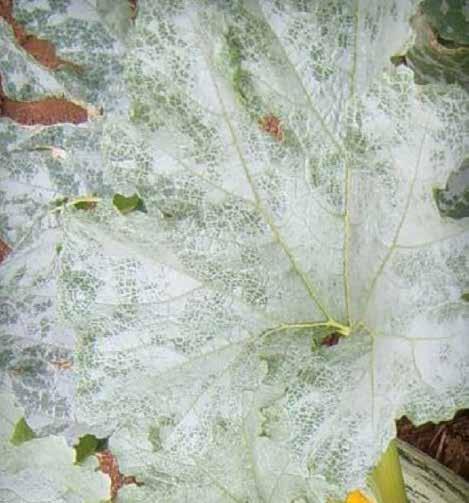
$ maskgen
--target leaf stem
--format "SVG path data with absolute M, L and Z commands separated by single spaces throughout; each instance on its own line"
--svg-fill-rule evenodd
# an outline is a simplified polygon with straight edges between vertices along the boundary
M 395 438 L 390 443 L 387 449 L 383 454 L 378 464 L 374 469 L 369 480 L 370 484 L 378 503 L 408 503 L 405 490 L 405 486 L 397 448 Z

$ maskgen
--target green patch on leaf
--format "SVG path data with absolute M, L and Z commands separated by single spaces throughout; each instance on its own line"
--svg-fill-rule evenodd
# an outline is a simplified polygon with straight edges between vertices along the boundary
M 80 436 L 78 443 L 74 446 L 75 452 L 75 463 L 82 463 L 87 457 L 103 450 L 107 447 L 107 438 L 98 438 L 91 434 L 87 434 L 81 437 Z
M 249 95 L 253 92 L 250 88 L 250 78 L 248 73 L 242 69 L 242 60 L 241 45 L 234 29 L 231 26 L 225 36 L 227 47 L 228 59 L 233 86 L 236 93 L 239 97 L 242 103 L 246 104 L 249 100 Z
M 461 295 L 461 300 L 466 301 L 464 302 L 469 302 L 469 292 L 466 292 Z
M 118 211 L 122 214 L 127 214 L 134 211 L 139 211 L 146 212 L 143 200 L 136 193 L 128 197 L 121 194 L 116 193 L 113 198 L 113 204 Z
M 81 210 L 91 210 L 95 208 L 99 199 L 94 196 L 82 196 L 72 199 L 65 197 L 56 199 L 52 201 L 51 206 L 54 211 L 59 211 L 63 210 L 67 206 L 72 206 L 76 209 Z
M 149 428 L 148 439 L 152 445 L 155 452 L 156 452 L 162 449 L 163 445 L 162 433 L 164 430 L 174 426 L 174 421 L 168 417 L 163 416 L 157 419 L 156 423 Z
M 391 59 L 391 63 L 395 66 L 405 65 L 407 64 L 406 60 L 406 56 L 402 54 L 397 54 L 392 56 L 391 55 L 390 61 Z
M 440 35 L 441 39 L 460 45 L 469 45 L 469 17 L 467 14 L 467 2 L 464 0 L 433 0 L 424 0 L 421 5 L 421 9 L 425 14 L 430 24 L 437 30 Z
M 469 158 L 466 158 L 458 170 L 450 174 L 445 189 L 437 188 L 433 189 L 433 195 L 439 211 L 441 215 L 455 219 L 461 219 L 469 216 Z
M 67 204 L 68 200 L 68 198 L 67 197 L 61 197 L 52 201 L 51 204 L 53 208 L 60 208 L 66 205 L 64 204 Z
M 221 55 L 225 72 L 241 105 L 249 114 L 255 123 L 262 117 L 271 111 L 269 105 L 264 102 L 255 86 L 252 75 L 245 67 L 245 60 L 243 42 L 247 34 L 239 27 L 230 26 L 224 36 L 224 41 L 226 45 Z
M 414 44 L 402 58 L 398 56 L 390 59 L 396 65 L 403 63 L 410 67 L 414 72 L 415 81 L 419 84 L 426 84 L 434 82 L 441 82 L 451 84 L 460 83 L 467 91 L 469 83 L 469 20 L 466 3 L 462 0 L 450 0 L 443 2 L 439 0 L 426 0 L 420 4 L 419 12 L 412 18 L 412 25 L 416 35 Z
M 75 203 L 73 203 L 73 206 L 77 209 L 81 210 L 85 210 L 85 211 L 94 209 L 96 206 L 96 202 L 94 201 L 78 201 Z
M 23 443 L 33 439 L 37 436 L 32 429 L 27 423 L 24 417 L 21 417 L 17 422 L 14 428 L 13 433 L 10 439 L 11 443 L 17 446 Z

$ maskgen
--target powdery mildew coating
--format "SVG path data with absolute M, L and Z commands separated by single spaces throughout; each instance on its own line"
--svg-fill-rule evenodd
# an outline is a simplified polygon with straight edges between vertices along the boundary
M 75 196 L 87 186 L 103 196 L 93 211 L 64 210 L 51 216 L 38 208 L 38 223 L 27 238 L 26 203 L 14 206 L 11 235 L 21 243 L 5 265 L 5 277 L 18 313 L 45 295 L 66 332 L 57 330 L 53 315 L 44 337 L 53 344 L 68 333 L 67 347 L 74 358 L 70 381 L 64 389 L 64 419 L 48 418 L 49 424 L 69 432 L 75 420 L 100 437 L 111 433 L 110 447 L 124 473 L 132 473 L 146 485 L 124 487 L 119 494 L 123 501 L 179 501 L 324 502 L 327 496 L 342 497 L 349 488 L 359 487 L 394 433 L 394 418 L 405 412 L 419 422 L 450 414 L 468 401 L 467 305 L 459 299 L 468 286 L 467 223 L 441 219 L 431 195 L 433 185 L 444 186 L 450 172 L 460 164 L 468 147 L 467 95 L 457 87 L 417 87 L 407 69 L 389 69 L 388 61 L 410 35 L 408 18 L 414 7 L 410 2 L 306 2 L 294 1 L 198 2 L 140 1 L 134 29 L 129 31 L 123 68 L 122 96 L 111 95 L 103 101 L 123 100 L 100 121 L 78 128 L 60 127 L 56 131 L 73 160 L 54 159 L 58 166 L 77 167 L 68 181 L 61 177 L 52 190 Z M 147 211 L 120 215 L 110 204 L 113 192 L 141 195 Z M 23 155 L 32 178 L 51 177 L 51 161 L 35 162 Z M 349 334 L 332 348 L 316 344 L 334 328 Z M 20 322 L 11 314 L 8 336 L 20 337 Z M 8 125 L 13 144 L 26 133 Z M 50 395 L 52 373 L 37 387 Z M 279 119 L 273 124 L 262 127 L 266 117 Z M 29 320 L 45 316 L 39 307 Z M 18 178 L 14 162 L 7 175 Z M 68 352 L 52 360 L 68 359 Z

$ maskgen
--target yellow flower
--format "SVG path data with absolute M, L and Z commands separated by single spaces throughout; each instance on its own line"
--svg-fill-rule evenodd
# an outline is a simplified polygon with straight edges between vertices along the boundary
M 360 492 L 360 491 L 356 490 L 351 492 L 347 495 L 346 502 L 344 503 L 374 503 Z

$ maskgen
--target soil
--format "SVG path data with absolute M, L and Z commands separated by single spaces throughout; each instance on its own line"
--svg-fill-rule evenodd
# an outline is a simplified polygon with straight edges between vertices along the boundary
M 458 412 L 452 420 L 435 423 L 429 422 L 417 427 L 414 426 L 406 416 L 397 421 L 398 437 L 414 446 L 437 460 L 449 468 L 469 482 L 469 409 L 465 409 Z

